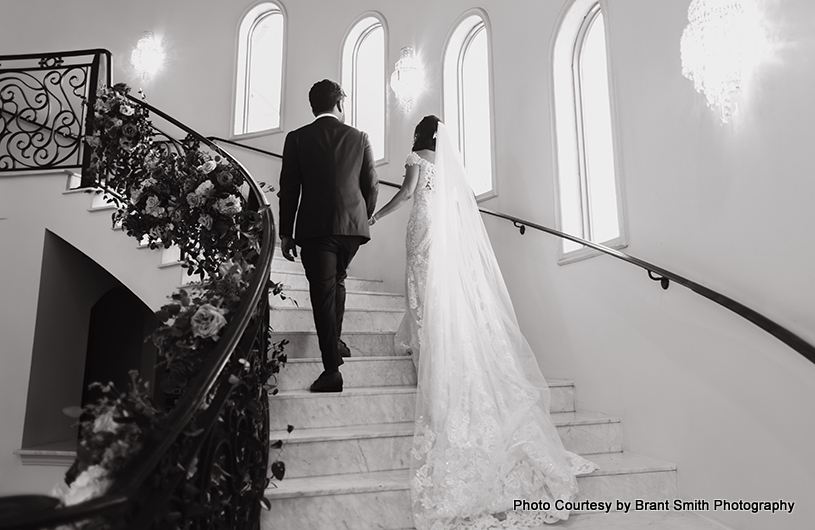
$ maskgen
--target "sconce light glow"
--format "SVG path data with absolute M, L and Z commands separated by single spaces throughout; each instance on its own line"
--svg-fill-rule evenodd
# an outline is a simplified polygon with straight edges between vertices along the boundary
M 161 68 L 165 58 L 165 54 L 160 39 L 155 36 L 152 32 L 145 32 L 143 37 L 139 40 L 136 47 L 131 54 L 131 62 L 142 80 L 146 80 L 156 74 Z
M 754 0 L 692 0 L 688 10 L 688 24 L 684 29 L 680 42 L 682 74 L 693 82 L 696 90 L 705 95 L 708 107 L 720 109 L 722 122 L 727 124 L 737 109 L 733 101 L 766 49 L 767 40 L 761 25 L 761 17 Z
M 424 88 L 424 76 L 422 66 L 415 56 L 413 48 L 404 46 L 401 50 L 401 56 L 395 65 L 395 69 L 391 76 L 390 85 L 396 96 L 403 111 L 407 113 L 412 110 L 415 99 L 420 95 Z

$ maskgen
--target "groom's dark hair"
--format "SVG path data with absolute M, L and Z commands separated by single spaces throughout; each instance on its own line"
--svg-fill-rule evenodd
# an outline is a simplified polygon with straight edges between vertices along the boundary
M 435 151 L 436 145 L 436 136 L 438 124 L 441 120 L 435 115 L 427 115 L 417 125 L 414 132 L 414 137 L 412 151 L 417 151 L 427 149 Z
M 329 112 L 335 108 L 338 102 L 342 101 L 346 96 L 341 86 L 337 83 L 328 79 L 324 79 L 314 84 L 309 91 L 309 101 L 314 115 L 316 116 L 322 113 Z

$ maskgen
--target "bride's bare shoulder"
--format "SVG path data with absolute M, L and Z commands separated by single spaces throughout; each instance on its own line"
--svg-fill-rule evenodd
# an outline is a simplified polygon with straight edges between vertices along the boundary
M 423 150 L 414 151 L 417 155 L 431 163 L 435 164 L 435 159 L 436 155 L 435 151 L 428 149 L 421 149 Z

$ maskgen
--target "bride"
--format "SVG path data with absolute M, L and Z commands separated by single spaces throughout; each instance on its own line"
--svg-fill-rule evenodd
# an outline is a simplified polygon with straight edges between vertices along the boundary
M 407 156 L 405 181 L 393 199 L 370 218 L 370 225 L 397 209 L 413 196 L 414 201 L 407 227 L 407 263 L 406 270 L 407 312 L 396 338 L 398 351 L 412 353 L 418 376 L 415 430 L 411 461 L 411 488 L 414 522 L 418 529 L 447 529 L 530 528 L 568 518 L 568 510 L 556 508 L 556 501 L 571 501 L 577 492 L 576 474 L 590 473 L 595 465 L 565 449 L 549 415 L 550 393 L 534 356 L 518 326 L 514 310 L 465 173 L 464 166 L 444 124 L 436 116 L 427 116 L 415 127 L 413 151 Z M 514 501 L 537 502 L 538 511 L 514 510 Z

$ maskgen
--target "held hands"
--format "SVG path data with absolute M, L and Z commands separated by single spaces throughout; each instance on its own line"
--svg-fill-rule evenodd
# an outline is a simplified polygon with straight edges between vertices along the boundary
M 294 258 L 297 257 L 297 251 L 296 246 L 292 237 L 283 236 L 281 239 L 281 249 L 284 257 L 289 261 L 294 261 Z
M 376 214 L 375 214 L 373 215 L 372 215 L 368 222 L 369 226 L 373 226 L 377 221 L 378 220 L 376 216 Z

